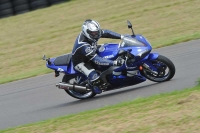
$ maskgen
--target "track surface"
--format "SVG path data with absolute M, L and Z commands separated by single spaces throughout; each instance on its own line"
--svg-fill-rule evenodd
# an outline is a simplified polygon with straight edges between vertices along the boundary
M 99 108 L 109 105 L 116 104 L 123 101 L 132 100 L 138 97 L 144 97 L 160 93 L 173 91 L 174 90 L 180 90 L 184 88 L 192 87 L 200 76 L 200 39 L 168 47 L 161 48 L 153 50 L 153 52 L 157 52 L 162 55 L 169 57 L 174 63 L 176 67 L 176 73 L 174 77 L 171 81 L 162 83 L 156 83 L 149 81 L 144 82 L 138 85 L 130 87 L 103 93 L 104 94 L 98 95 L 94 99 L 84 100 L 78 100 L 71 97 L 64 92 L 64 90 L 60 90 L 55 87 L 55 84 L 62 80 L 62 75 L 55 79 L 53 73 L 45 75 L 27 79 L 14 82 L 6 84 L 0 85 L 0 129 L 8 128 L 39 121 L 68 114 L 72 114 L 87 110 Z M 45 62 L 44 65 L 45 68 Z

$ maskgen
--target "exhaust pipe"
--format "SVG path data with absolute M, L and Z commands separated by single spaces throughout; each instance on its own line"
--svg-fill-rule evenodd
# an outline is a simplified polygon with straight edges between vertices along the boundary
M 82 86 L 75 85 L 69 84 L 63 82 L 59 82 L 61 83 L 56 84 L 56 88 L 57 87 L 61 89 L 69 90 L 73 90 L 77 92 L 84 93 L 89 92 L 87 91 L 91 91 L 89 88 Z

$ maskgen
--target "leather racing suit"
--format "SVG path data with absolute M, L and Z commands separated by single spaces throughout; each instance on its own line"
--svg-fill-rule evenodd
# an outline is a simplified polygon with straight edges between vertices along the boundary
M 72 52 L 72 60 L 75 70 L 76 70 L 82 73 L 88 77 L 90 83 L 94 86 L 100 87 L 101 84 L 99 80 L 99 75 L 92 66 L 91 63 L 91 61 L 96 64 L 98 65 L 109 66 L 113 66 L 114 61 L 106 59 L 101 57 L 96 54 L 97 48 L 97 43 L 98 39 L 96 42 L 92 41 L 85 37 L 83 33 L 82 32 L 77 36 Z M 121 35 L 112 31 L 108 30 L 101 30 L 101 38 L 108 38 L 117 39 L 121 39 Z

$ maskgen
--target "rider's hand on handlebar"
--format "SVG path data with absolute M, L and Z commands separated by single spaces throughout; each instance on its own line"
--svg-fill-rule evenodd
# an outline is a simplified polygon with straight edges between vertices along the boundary
M 116 66 L 122 66 L 124 64 L 125 60 L 121 58 L 119 58 L 113 62 L 113 65 Z

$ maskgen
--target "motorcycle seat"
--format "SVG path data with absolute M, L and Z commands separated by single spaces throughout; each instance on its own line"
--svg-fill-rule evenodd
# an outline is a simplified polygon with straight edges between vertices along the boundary
M 69 65 L 72 55 L 70 52 L 69 54 L 67 54 L 60 56 L 56 57 L 56 59 L 54 61 L 54 65 L 57 66 L 65 66 Z

